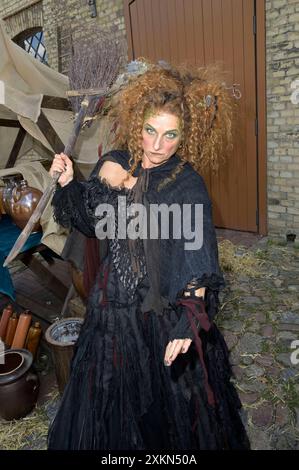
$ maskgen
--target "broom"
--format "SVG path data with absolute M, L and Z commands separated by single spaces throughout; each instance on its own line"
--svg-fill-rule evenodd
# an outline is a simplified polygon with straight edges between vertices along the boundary
M 123 51 L 122 46 L 113 41 L 106 33 L 100 32 L 95 30 L 93 45 L 88 41 L 78 41 L 73 50 L 73 54 L 69 73 L 70 85 L 74 89 L 66 94 L 70 97 L 72 107 L 76 114 L 73 130 L 64 149 L 64 153 L 71 157 L 78 137 L 82 128 L 90 126 L 96 115 L 99 114 L 107 98 L 111 98 L 115 94 L 128 82 L 130 76 L 139 74 L 145 72 L 146 66 L 143 62 L 134 61 L 127 65 L 126 70 L 116 78 L 120 68 L 123 55 Z M 45 190 L 39 202 L 23 230 L 19 236 L 7 257 L 3 265 L 5 267 L 18 255 L 31 233 L 35 224 L 40 218 L 48 202 L 52 195 L 61 174 L 60 172 L 55 172 L 50 184 Z M 115 80 L 115 84 L 111 85 Z

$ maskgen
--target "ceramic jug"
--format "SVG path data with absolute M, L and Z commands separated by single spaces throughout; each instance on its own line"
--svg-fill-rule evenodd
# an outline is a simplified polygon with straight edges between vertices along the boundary
M 17 226 L 21 229 L 25 227 L 27 223 L 38 203 L 42 195 L 42 192 L 35 188 L 28 186 L 27 180 L 21 180 L 18 184 L 13 187 L 11 194 L 10 202 L 9 207 L 9 213 Z M 34 232 L 42 230 L 38 221 L 34 226 L 33 231 Z

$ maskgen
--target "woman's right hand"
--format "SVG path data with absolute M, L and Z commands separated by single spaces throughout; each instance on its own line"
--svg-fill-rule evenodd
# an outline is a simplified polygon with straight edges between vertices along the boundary
M 69 157 L 63 153 L 59 153 L 61 154 L 55 154 L 54 159 L 49 171 L 49 172 L 52 178 L 53 177 L 55 171 L 62 173 L 58 181 L 61 187 L 62 187 L 66 185 L 73 180 L 74 173 L 73 168 L 73 164 Z

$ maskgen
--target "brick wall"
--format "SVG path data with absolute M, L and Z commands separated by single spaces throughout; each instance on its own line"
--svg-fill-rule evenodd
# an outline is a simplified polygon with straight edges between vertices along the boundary
M 42 4 L 41 0 L 1 0 L 0 7 L 0 18 L 3 18 L 5 23 L 7 33 L 13 38 L 25 30 L 35 27 L 42 27 L 43 25 Z
M 49 52 L 49 61 L 51 66 L 63 73 L 67 73 L 70 57 L 71 41 L 81 34 L 88 35 L 88 32 L 97 24 L 106 31 L 110 31 L 114 40 L 125 39 L 125 26 L 123 12 L 123 0 L 96 0 L 97 17 L 91 17 L 91 8 L 88 4 L 88 0 L 68 0 L 64 1 L 43 0 L 44 28 L 46 45 Z
M 4 18 L 13 14 L 36 3 L 40 2 L 40 0 L 1 0 L 0 7 L 1 18 Z
M 7 32 L 12 38 L 21 32 L 27 29 L 38 26 L 42 26 L 44 31 L 45 45 L 47 50 L 49 66 L 63 73 L 67 73 L 69 63 L 71 47 L 71 40 L 83 33 L 86 35 L 90 29 L 97 25 L 107 31 L 110 31 L 114 40 L 126 40 L 125 24 L 123 13 L 123 0 L 95 0 L 97 16 L 92 18 L 91 13 L 91 8 L 88 4 L 88 0 L 0 0 L 0 18 L 4 19 Z
M 292 103 L 292 94 L 295 90 L 291 88 L 292 82 L 299 78 L 299 0 L 266 0 L 267 71 L 267 107 L 268 117 L 267 126 L 268 136 L 267 140 L 268 150 L 268 217 L 269 235 L 275 235 L 284 236 L 289 232 L 297 234 L 299 239 L 299 104 Z

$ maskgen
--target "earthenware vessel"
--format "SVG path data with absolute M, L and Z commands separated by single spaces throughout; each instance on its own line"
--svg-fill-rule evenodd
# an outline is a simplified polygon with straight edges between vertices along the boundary
M 39 389 L 39 379 L 32 366 L 33 357 L 31 353 L 24 349 L 8 349 L 0 354 L 0 415 L 3 419 L 8 420 L 18 419 L 27 415 L 34 407 L 37 401 Z

